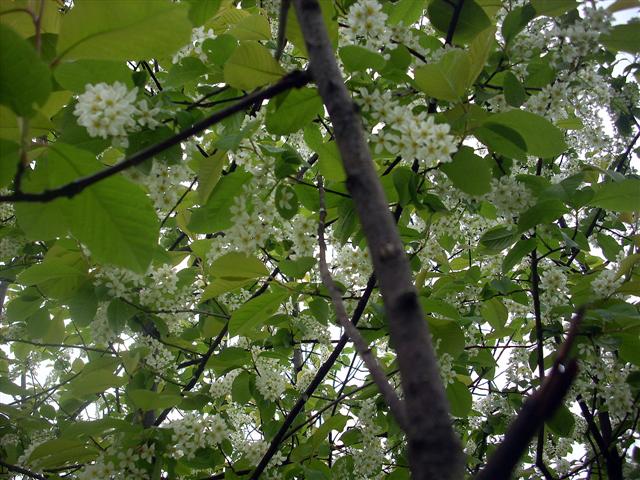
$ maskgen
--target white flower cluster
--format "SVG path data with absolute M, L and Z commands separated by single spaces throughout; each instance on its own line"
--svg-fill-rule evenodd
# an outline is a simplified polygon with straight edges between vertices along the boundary
M 376 123 L 384 123 L 384 127 L 378 130 L 374 140 L 375 145 L 374 150 L 379 154 L 385 151 L 393 155 L 400 155 L 405 162 L 411 163 L 414 159 L 418 159 L 425 168 L 430 168 L 438 164 L 451 162 L 451 155 L 458 149 L 454 136 L 450 135 L 450 126 L 445 123 L 439 124 L 435 123 L 434 117 L 423 112 L 416 115 L 411 113 L 411 105 L 401 105 L 391 98 L 391 91 L 380 92 L 376 90 L 370 93 L 363 87 L 360 91 L 360 101 L 364 111 L 369 112 Z
M 521 382 L 529 382 L 532 378 L 532 372 L 529 363 L 529 351 L 525 348 L 511 348 L 508 365 L 506 369 L 506 378 L 508 383 L 511 384 L 517 385 Z
M 78 480 L 111 479 L 120 480 L 149 479 L 148 467 L 152 464 L 155 453 L 155 444 L 148 445 L 144 444 L 135 448 L 130 447 L 125 450 L 118 451 L 119 441 L 114 441 L 110 447 L 104 452 L 100 454 L 93 464 L 87 464 L 78 474 Z
M 174 360 L 173 353 L 160 342 L 154 338 L 147 335 L 144 335 L 139 338 L 138 342 L 139 346 L 142 346 L 148 349 L 148 353 L 144 359 L 145 364 L 154 372 L 161 373 L 171 366 Z
M 209 392 L 212 397 L 217 399 L 226 397 L 231 395 L 233 383 L 237 376 L 241 373 L 242 369 L 235 369 L 222 376 L 218 378 L 214 378 L 210 386 Z
M 0 239 L 0 262 L 8 262 L 20 255 L 25 244 L 24 238 L 13 236 L 8 236 Z
M 598 298 L 606 298 L 616 293 L 618 289 L 624 282 L 624 276 L 620 276 L 616 270 L 605 269 L 598 274 L 591 284 L 591 289 Z
M 379 428 L 375 425 L 374 420 L 377 411 L 373 399 L 368 399 L 362 402 L 362 406 L 358 416 L 362 438 L 362 449 L 351 449 L 354 463 L 354 477 L 357 479 L 376 479 L 381 478 L 381 467 L 384 460 L 384 451 L 380 439 L 376 436 Z
M 299 316 L 294 318 L 294 326 L 298 332 L 297 336 L 301 340 L 316 340 L 320 343 L 327 345 L 330 344 L 331 339 L 329 330 L 326 326 L 321 324 L 312 316 L 306 313 L 301 313 Z
M 6 226 L 10 221 L 9 219 L 14 216 L 15 212 L 14 209 L 13 204 L 7 202 L 5 203 L 0 203 L 0 219 Z M 4 188 L 0 188 L 0 195 L 8 195 L 12 193 L 10 189 Z
M 258 347 L 252 347 L 252 355 L 255 366 L 258 373 L 256 377 L 256 387 L 260 393 L 266 400 L 275 401 L 281 398 L 286 388 L 287 382 L 279 362 L 277 359 L 260 355 L 261 351 Z
M 580 343 L 577 348 L 581 358 L 579 362 L 580 369 L 573 388 L 586 399 L 596 395 L 606 407 L 612 417 L 617 420 L 622 420 L 627 414 L 633 410 L 634 402 L 634 396 L 630 385 L 626 381 L 629 374 L 634 368 L 629 364 L 622 362 L 614 351 L 607 351 L 601 348 L 597 350 L 589 344 Z
M 160 112 L 159 108 L 150 108 L 145 99 L 136 104 L 137 87 L 129 91 L 122 82 L 115 82 L 112 86 L 105 83 L 94 84 L 87 84 L 85 92 L 78 97 L 78 102 L 74 110 L 74 115 L 78 117 L 78 124 L 86 128 L 89 136 L 104 138 L 113 137 L 116 146 L 128 147 L 128 141 L 126 135 L 130 132 L 135 131 L 141 126 L 146 126 L 153 129 L 160 124 L 154 117 Z
M 499 213 L 507 218 L 511 217 L 528 208 L 535 204 L 535 198 L 528 188 L 523 184 L 518 181 L 515 177 L 505 175 L 496 180 L 492 179 L 492 191 L 486 195 L 486 200 L 493 204 L 497 209 Z
M 193 177 L 193 173 L 185 163 L 180 163 L 172 165 L 168 165 L 154 159 L 152 167 L 148 175 L 143 175 L 140 171 L 133 169 L 128 172 L 129 178 L 144 185 L 147 189 L 156 209 L 163 213 L 168 213 L 177 203 L 185 188 L 182 186 Z
M 115 298 L 122 298 L 133 302 L 138 300 L 133 293 L 145 285 L 145 277 L 128 269 L 112 266 L 104 265 L 96 273 L 96 279 L 99 284 L 107 288 L 109 295 Z
M 275 210 L 271 202 L 262 202 L 255 194 L 255 185 L 251 182 L 243 187 L 243 192 L 234 198 L 234 203 L 230 209 L 234 225 L 225 232 L 225 240 L 230 244 L 233 249 L 250 254 L 254 253 L 259 247 L 263 246 L 265 242 L 270 236 L 270 225 L 274 223 L 274 214 Z
M 457 376 L 456 372 L 453 368 L 453 356 L 448 353 L 443 353 L 438 357 L 439 370 L 442 382 L 446 386 L 454 383 Z
M 567 279 L 563 269 L 550 262 L 544 267 L 544 271 L 540 275 L 540 285 L 543 291 L 540 300 L 546 311 L 550 310 L 554 307 L 566 304 L 568 291 L 567 286 Z
M 317 242 L 316 234 L 317 228 L 317 220 L 312 217 L 308 217 L 299 214 L 292 218 L 285 229 L 288 233 L 287 237 L 293 242 L 291 255 L 293 259 L 305 256 L 313 256 Z
M 351 43 L 357 43 L 360 38 L 369 49 L 376 50 L 384 47 L 389 44 L 391 39 L 390 32 L 386 25 L 388 17 L 382 10 L 382 5 L 376 0 L 359 0 L 350 7 L 347 16 L 347 21 L 348 27 L 344 33 L 345 38 Z
M 93 342 L 97 345 L 106 345 L 112 342 L 116 339 L 116 335 L 109 324 L 107 314 L 108 302 L 101 302 L 98 306 L 94 319 L 91 323 L 89 329 L 93 338 Z
M 5 449 L 11 446 L 18 445 L 19 443 L 19 438 L 16 434 L 10 433 L 6 434 L 3 434 L 0 438 L 0 447 Z
M 361 286 L 365 285 L 369 276 L 372 271 L 372 267 L 368 249 L 364 248 L 355 247 L 349 244 L 336 248 L 334 256 L 333 265 L 335 269 L 333 273 L 335 279 L 347 285 L 356 285 Z
M 211 28 L 205 30 L 203 25 L 192 30 L 192 33 L 190 43 L 178 51 L 172 58 L 172 63 L 175 64 L 179 63 L 181 59 L 190 56 L 197 56 L 201 61 L 206 62 L 207 60 L 207 56 L 202 47 L 205 40 L 217 38 L 216 36 Z
M 217 445 L 229 438 L 230 430 L 222 416 L 216 415 L 199 416 L 188 412 L 182 419 L 172 422 L 170 427 L 173 431 L 172 437 L 173 449 L 172 454 L 174 458 L 182 458 L 193 459 L 198 449 Z

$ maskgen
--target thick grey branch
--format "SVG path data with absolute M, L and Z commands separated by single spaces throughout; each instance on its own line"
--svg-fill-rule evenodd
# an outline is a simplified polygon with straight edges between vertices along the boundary
M 371 158 L 359 117 L 341 76 L 331 46 L 318 2 L 314 0 L 295 0 L 294 4 L 309 55 L 311 72 L 332 121 L 335 135 L 347 176 L 347 186 L 353 198 L 368 244 L 379 281 L 389 325 L 391 343 L 396 349 L 406 407 L 409 462 L 414 479 L 459 480 L 463 475 L 463 456 L 459 441 L 453 429 L 445 393 L 424 315 L 421 309 L 413 283 L 408 260 Z

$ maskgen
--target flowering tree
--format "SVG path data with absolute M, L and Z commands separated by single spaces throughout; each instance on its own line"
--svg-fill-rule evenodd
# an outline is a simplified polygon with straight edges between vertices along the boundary
M 337 0 L 4 0 L 0 5 L 0 333 L 0 471 L 19 478 L 120 479 L 366 479 L 637 478 L 640 474 L 640 308 L 640 180 L 634 169 L 639 137 L 640 26 L 637 0 Z

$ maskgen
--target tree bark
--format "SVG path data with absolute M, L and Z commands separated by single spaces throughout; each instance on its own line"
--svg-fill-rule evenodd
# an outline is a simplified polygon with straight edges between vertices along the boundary
M 413 479 L 460 480 L 463 476 L 463 457 L 460 443 L 453 429 L 445 393 L 424 315 L 419 304 L 408 260 L 369 152 L 360 118 L 345 86 L 334 56 L 318 2 L 314 0 L 295 0 L 294 4 L 309 56 L 311 72 L 333 124 L 335 137 L 347 176 L 347 187 L 352 196 L 368 245 L 379 282 L 389 326 L 391 343 L 396 350 L 406 407 L 408 456 Z

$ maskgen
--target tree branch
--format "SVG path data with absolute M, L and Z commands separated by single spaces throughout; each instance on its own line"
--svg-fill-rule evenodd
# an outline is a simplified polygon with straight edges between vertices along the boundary
M 403 430 L 407 429 L 404 406 L 393 388 L 389 383 L 382 367 L 371 351 L 368 344 L 354 325 L 349 319 L 341 297 L 341 293 L 332 278 L 326 261 L 325 223 L 326 219 L 325 198 L 322 177 L 319 177 L 318 182 L 319 198 L 319 223 L 318 230 L 320 275 L 323 283 L 329 292 L 336 312 L 336 317 L 346 333 L 350 338 L 369 371 L 373 379 L 384 398 L 391 412 Z
M 187 139 L 193 135 L 248 107 L 292 88 L 298 88 L 307 84 L 310 80 L 309 74 L 305 71 L 295 71 L 288 74 L 275 84 L 246 96 L 237 103 L 219 111 L 183 130 L 175 135 L 136 153 L 123 161 L 89 176 L 80 178 L 62 186 L 36 193 L 16 192 L 12 194 L 0 196 L 0 202 L 47 202 L 62 197 L 72 198 L 88 187 L 100 181 L 110 177 L 133 166 L 138 165 L 161 152 Z
M 307 388 L 300 396 L 291 410 L 284 420 L 282 425 L 273 438 L 268 449 L 253 472 L 250 478 L 254 480 L 258 479 L 267 466 L 273 455 L 277 452 L 287 435 L 289 429 L 308 400 L 323 380 L 341 354 L 349 339 L 348 335 L 343 334 L 338 343 L 331 354 L 321 366 Z M 357 305 L 351 320 L 352 324 L 356 325 L 362 315 L 376 283 L 376 275 L 371 275 L 369 279 L 364 293 Z
M 32 478 L 43 480 L 47 480 L 47 477 L 45 476 L 19 466 L 7 463 L 0 459 L 0 466 L 1 466 L 9 470 L 26 476 Z
M 568 357 L 575 339 L 579 326 L 584 315 L 584 310 L 579 310 L 573 318 L 567 337 L 559 350 L 551 371 L 540 388 L 530 396 L 515 419 L 509 427 L 502 442 L 490 458 L 485 468 L 476 476 L 474 480 L 496 480 L 509 479 L 513 470 L 528 446 L 531 439 L 544 423 L 555 411 L 561 404 L 577 373 L 577 363 L 575 359 Z
M 295 0 L 294 4 L 310 58 L 310 69 L 333 124 L 336 139 L 347 176 L 347 186 L 352 196 L 372 257 L 375 270 L 379 280 L 389 326 L 391 343 L 396 349 L 405 401 L 407 417 L 408 457 L 414 479 L 437 478 L 443 480 L 463 478 L 464 462 L 460 443 L 453 429 L 448 406 L 429 332 L 413 283 L 409 263 L 368 149 L 361 122 L 337 65 L 317 0 Z

